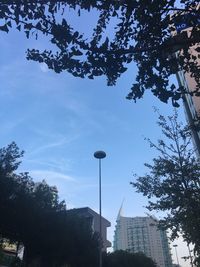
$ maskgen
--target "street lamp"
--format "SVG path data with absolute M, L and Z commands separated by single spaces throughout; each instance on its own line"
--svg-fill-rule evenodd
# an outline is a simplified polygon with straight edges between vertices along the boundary
M 178 245 L 174 244 L 176 245 L 173 245 L 173 246 L 175 249 L 177 261 L 178 266 L 180 266 L 178 257 L 177 248 Z
M 99 230 L 100 238 L 99 255 L 99 267 L 102 267 L 102 222 L 101 205 L 101 159 L 105 158 L 106 157 L 106 153 L 103 151 L 97 151 L 94 153 L 94 157 L 98 159 L 99 161 Z

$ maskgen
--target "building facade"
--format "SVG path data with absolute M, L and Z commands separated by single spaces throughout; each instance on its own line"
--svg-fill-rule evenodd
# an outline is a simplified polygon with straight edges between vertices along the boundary
M 183 98 L 183 104 L 186 117 L 188 124 L 190 127 L 192 133 L 192 137 L 193 143 L 196 153 L 199 158 L 200 154 L 200 97 L 194 96 L 196 95 L 192 96 L 190 94 L 186 94 Z M 196 83 L 193 78 L 188 75 L 190 74 L 185 73 L 185 74 L 181 71 L 177 74 L 177 78 L 179 85 L 179 86 L 183 86 L 188 92 L 193 92 L 196 88 Z
M 70 212 L 72 212 L 80 216 L 82 216 L 88 219 L 90 225 L 93 231 L 99 233 L 100 229 L 100 215 L 88 207 L 83 207 L 85 208 L 81 208 L 71 209 Z M 102 251 L 106 251 L 108 247 L 111 247 L 111 243 L 107 240 L 107 228 L 111 226 L 111 223 L 103 217 L 101 217 L 101 226 L 102 244 Z
M 119 214 L 116 222 L 116 226 L 114 236 L 114 243 L 113 245 L 114 251 L 119 250 L 124 250 L 128 251 L 132 253 L 139 253 L 137 252 L 143 253 L 147 256 L 153 259 L 156 263 L 158 267 L 172 267 L 172 262 L 171 255 L 166 232 L 161 230 L 157 228 L 158 222 L 155 218 L 149 217 L 124 217 Z
M 198 156 L 200 156 L 200 96 L 193 95 L 189 94 L 197 90 L 197 83 L 194 78 L 192 74 L 193 73 L 188 72 L 180 71 L 176 74 L 179 86 L 179 87 L 183 87 L 188 93 L 183 96 L 183 103 L 187 120 L 192 132 L 193 142 L 197 155 Z M 188 37 L 188 39 L 191 35 L 193 27 L 187 22 L 191 21 L 187 19 L 188 14 L 183 14 L 182 16 L 182 20 L 179 25 L 175 25 L 175 27 L 176 31 L 172 35 L 176 35 L 182 32 L 186 32 Z M 200 67 L 200 60 L 198 52 L 197 53 L 196 48 L 200 46 L 200 43 L 197 43 L 188 48 L 188 55 L 195 60 L 196 64 Z M 195 20 L 200 26 L 200 16 L 195 16 L 196 20 Z M 181 51 L 180 51 L 175 54 L 178 58 L 180 53 L 181 55 Z M 198 4 L 196 8 L 197 10 L 200 8 L 200 4 Z M 186 19 L 187 23 L 185 21 Z

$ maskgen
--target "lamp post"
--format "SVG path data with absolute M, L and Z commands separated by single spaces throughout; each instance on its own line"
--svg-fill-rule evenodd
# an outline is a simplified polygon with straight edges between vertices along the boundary
M 180 266 L 178 257 L 177 248 L 178 245 L 174 244 L 176 245 L 173 245 L 173 246 L 175 249 L 177 261 L 178 266 Z
M 189 255 L 191 267 L 193 267 L 193 259 L 191 254 L 191 250 L 190 249 L 189 244 L 187 244 Z
M 106 157 L 106 153 L 103 151 L 97 151 L 94 153 L 94 157 L 98 159 L 99 161 L 99 230 L 100 238 L 99 255 L 99 267 L 102 267 L 102 220 L 101 203 L 101 159 L 105 158 Z

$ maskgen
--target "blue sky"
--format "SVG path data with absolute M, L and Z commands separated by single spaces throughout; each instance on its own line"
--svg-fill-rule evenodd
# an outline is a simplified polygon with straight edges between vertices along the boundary
M 103 214 L 112 224 L 109 233 L 109 239 L 112 240 L 114 227 L 117 213 L 124 198 L 124 216 L 143 216 L 147 210 L 144 207 L 147 200 L 135 192 L 129 183 L 133 178 L 134 173 L 141 175 L 145 173 L 143 163 L 148 162 L 157 154 L 150 147 L 143 137 L 148 137 L 155 141 L 161 136 L 160 130 L 156 124 L 156 115 L 153 111 L 153 106 L 157 107 L 163 115 L 170 115 L 173 106 L 164 104 L 159 101 L 149 93 L 145 94 L 144 98 L 135 104 L 125 99 L 136 73 L 136 68 L 134 64 L 130 65 L 129 71 L 121 77 L 115 87 L 107 87 L 105 77 L 92 80 L 76 78 L 67 73 L 56 74 L 48 70 L 45 65 L 25 60 L 25 54 L 26 48 L 38 47 L 45 48 L 46 42 L 42 38 L 38 41 L 25 39 L 24 35 L 13 31 L 9 34 L 1 33 L 0 38 L 1 53 L 0 72 L 1 87 L 0 94 L 0 103 L 1 109 L 0 116 L 1 130 L 0 147 L 5 146 L 14 140 L 22 150 L 26 151 L 19 171 L 28 171 L 36 182 L 44 179 L 51 185 L 57 186 L 61 200 L 65 198 L 68 208 L 88 206 L 98 212 L 98 161 L 92 156 L 96 150 L 103 150 L 108 154 L 102 163 L 102 206 Z M 179 108 L 180 119 L 185 120 L 182 108 Z M 182 245 L 179 245 L 181 254 L 185 256 L 181 249 Z

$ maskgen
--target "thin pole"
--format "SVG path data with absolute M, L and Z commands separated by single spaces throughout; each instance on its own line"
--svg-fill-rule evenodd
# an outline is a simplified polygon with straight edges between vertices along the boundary
M 177 245 L 174 245 L 176 254 L 177 262 L 178 266 L 180 266 L 178 256 L 177 249 Z
M 193 261 L 190 249 L 189 244 L 187 244 L 188 249 L 189 253 L 190 263 L 191 263 L 191 267 L 193 267 Z
M 105 158 L 106 157 L 106 153 L 103 151 L 97 151 L 94 153 L 94 157 L 98 159 L 99 159 L 99 232 L 100 236 L 99 241 L 99 267 L 102 267 L 102 249 L 103 245 L 102 232 L 102 220 L 101 203 L 101 159 Z
M 99 216 L 100 214 L 99 221 L 100 219 L 99 223 L 99 227 L 100 239 L 99 254 L 99 267 L 102 267 L 102 218 L 101 203 L 101 159 L 99 159 Z

